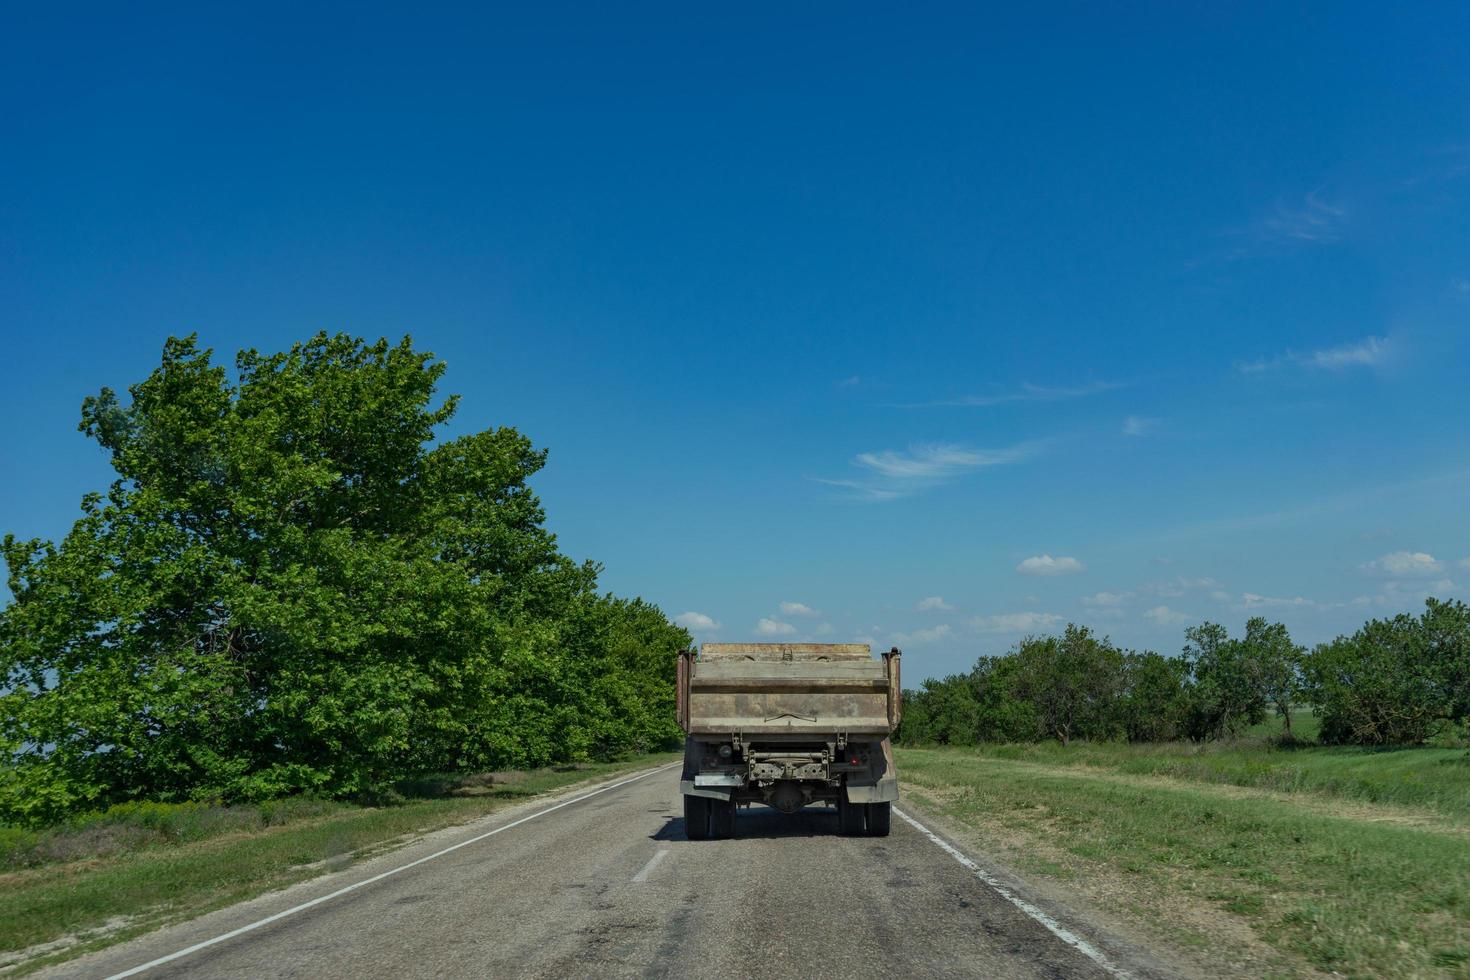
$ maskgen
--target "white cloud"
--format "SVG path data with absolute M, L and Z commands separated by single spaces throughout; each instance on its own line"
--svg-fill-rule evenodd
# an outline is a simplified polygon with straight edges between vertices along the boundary
M 1308 607 L 1317 605 L 1314 601 L 1300 596 L 1286 598 L 1265 596 L 1248 592 L 1241 595 L 1241 605 L 1248 610 L 1254 609 L 1275 608 Z
M 952 633 L 952 629 L 947 623 L 931 628 L 919 630 L 911 634 L 899 633 L 893 635 L 893 640 L 900 645 L 905 645 L 911 643 L 930 643 L 950 637 Z
M 1147 435 L 1155 431 L 1160 423 L 1158 419 L 1136 416 L 1129 416 L 1123 421 L 1122 432 L 1125 436 L 1139 437 Z
M 815 617 L 820 615 L 820 612 L 800 602 L 783 601 L 779 605 L 780 610 L 783 614 L 795 616 Z
M 948 611 L 954 608 L 940 596 L 932 596 L 921 599 L 916 606 L 919 611 Z
M 1091 607 L 1115 607 L 1135 597 L 1132 592 L 1113 592 L 1101 591 L 1091 596 L 1085 597 L 1081 600 L 1084 605 Z
M 1395 577 L 1422 577 L 1442 574 L 1445 565 L 1426 552 L 1413 552 L 1402 550 L 1384 555 L 1378 559 L 1362 566 L 1363 570 Z
M 1220 589 L 1220 582 L 1210 577 L 1201 577 L 1193 578 L 1178 574 L 1173 580 L 1151 582 L 1140 587 L 1139 592 L 1146 594 L 1166 598 L 1179 598 L 1194 590 Z
M 797 629 L 791 624 L 767 618 L 760 618 L 756 630 L 757 634 L 763 636 L 784 636 L 793 635 Z
M 1164 605 L 1160 605 L 1143 612 L 1143 617 L 1158 625 L 1171 625 L 1186 622 L 1192 619 L 1191 615 L 1173 610 Z
M 675 618 L 675 622 L 679 625 L 688 629 L 707 632 L 713 632 L 720 629 L 720 624 L 709 616 L 700 612 L 690 611 L 679 614 Z
M 896 499 L 946 482 L 972 470 L 1020 462 L 1036 454 L 1040 444 L 1030 443 L 997 450 L 976 449 L 953 444 L 924 444 L 912 446 L 906 451 L 890 450 L 860 453 L 852 459 L 852 465 L 864 472 L 858 479 L 814 479 L 818 482 L 854 491 L 861 498 L 875 501 Z
M 1361 595 L 1352 600 L 1353 605 L 1365 606 L 1370 605 L 1402 610 L 1412 609 L 1430 597 L 1442 599 L 1448 595 L 1463 591 L 1458 584 L 1447 578 L 1430 581 L 1389 581 L 1384 584 L 1382 592 L 1375 595 Z
M 1267 242 L 1285 243 L 1290 242 L 1326 244 L 1338 241 L 1347 220 L 1347 210 L 1339 205 L 1328 204 L 1317 190 L 1306 195 L 1300 206 L 1277 205 L 1271 214 L 1261 221 L 1258 228 L 1259 236 Z
M 1078 573 L 1085 569 L 1085 565 L 1075 557 L 1060 556 L 1053 558 L 1049 553 L 1025 559 L 1016 566 L 1016 571 L 1024 575 L 1047 576 L 1054 576 Z
M 1404 595 L 1419 598 L 1445 593 L 1458 589 L 1456 583 L 1446 577 L 1437 580 L 1426 582 L 1422 581 L 1414 582 L 1391 581 L 1386 583 L 1384 587 L 1385 592 L 1397 595 Z
M 1315 351 L 1308 355 L 1310 365 L 1321 368 L 1336 369 L 1354 366 L 1372 366 L 1381 362 L 1389 352 L 1388 338 L 1370 337 L 1357 342 Z
M 1115 607 L 1108 607 L 1095 610 L 1092 615 L 1100 619 L 1120 620 L 1126 618 L 1126 614 L 1123 609 Z
M 1123 383 L 1097 381 L 1069 387 L 1023 384 L 1019 389 L 982 395 L 968 395 L 944 400 L 892 406 L 907 408 L 943 407 L 987 407 L 1005 404 L 1027 402 L 1048 402 L 1080 398 L 1126 387 Z
M 1017 449 L 991 451 L 970 449 L 951 444 L 932 444 L 912 447 L 908 452 L 885 451 L 859 454 L 855 459 L 855 463 L 885 477 L 902 480 L 926 480 L 944 478 L 967 469 L 1012 463 L 1024 457 L 1024 451 Z
M 1063 622 L 1063 617 L 1056 614 L 1028 611 L 975 617 L 969 622 L 978 631 L 986 633 L 1009 634 L 1018 634 L 1038 632 L 1053 628 Z
M 1458 562 L 1459 567 L 1463 568 L 1470 569 L 1470 557 L 1462 559 Z
M 1372 367 L 1382 364 L 1391 354 L 1393 347 L 1388 337 L 1370 337 L 1333 347 L 1304 352 L 1289 351 L 1275 357 L 1240 363 L 1236 365 L 1238 371 L 1245 374 L 1260 374 L 1290 366 L 1329 370 L 1341 370 L 1356 367 Z
M 848 388 L 858 386 L 861 382 L 860 376 L 856 375 L 852 375 L 837 382 L 838 387 L 844 387 Z
M 830 635 L 836 631 L 833 625 L 829 623 L 824 622 L 819 624 L 814 631 L 815 635 L 824 636 Z

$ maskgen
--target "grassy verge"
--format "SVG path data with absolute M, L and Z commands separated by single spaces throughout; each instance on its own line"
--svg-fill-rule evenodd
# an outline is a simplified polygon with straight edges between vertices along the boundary
M 1312 747 L 1273 749 L 1258 745 L 1210 746 L 1203 748 L 1169 745 L 1130 746 L 1075 744 L 1064 749 L 1054 743 L 988 747 L 980 751 L 986 758 L 1034 764 L 1046 768 L 1086 768 L 1131 775 L 1166 777 L 1189 782 L 1214 783 L 1271 791 L 1304 799 L 1360 801 L 1429 810 L 1450 821 L 1470 817 L 1470 755 L 1463 749 L 1421 748 L 1367 751 L 1352 747 Z
M 21 973 L 184 919 L 346 866 L 426 832 L 465 822 L 528 798 L 581 781 L 673 761 L 681 755 L 664 752 L 624 762 L 498 775 L 495 780 L 442 781 L 427 789 L 445 795 L 374 808 L 296 799 L 252 807 L 205 807 L 149 805 L 122 807 L 37 834 L 0 832 L 0 902 L 0 972 Z
M 1470 976 L 1470 770 L 1464 750 L 1435 749 L 1383 752 L 1329 748 L 1279 750 L 1258 743 L 1199 751 L 1189 746 L 1072 745 L 898 750 L 897 763 L 909 797 L 944 816 L 988 852 L 1034 879 L 1061 881 L 1101 910 L 1194 961 L 1205 975 L 1333 974 L 1357 977 Z

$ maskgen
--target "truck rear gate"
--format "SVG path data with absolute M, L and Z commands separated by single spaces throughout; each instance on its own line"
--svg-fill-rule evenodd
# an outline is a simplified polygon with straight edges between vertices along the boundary
M 692 839 L 733 833 L 735 807 L 760 802 L 790 814 L 815 801 L 836 803 L 843 832 L 887 834 L 890 803 L 897 798 L 897 783 L 888 737 L 901 717 L 900 654 L 896 648 L 876 660 L 864 644 L 706 644 L 698 653 L 680 652 L 677 679 L 677 719 L 688 737 L 681 790 L 685 796 L 686 830 Z

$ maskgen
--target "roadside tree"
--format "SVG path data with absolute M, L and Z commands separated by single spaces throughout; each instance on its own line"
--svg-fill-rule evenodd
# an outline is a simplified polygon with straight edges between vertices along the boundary
M 376 793 L 408 774 L 431 770 L 544 764 L 584 757 L 602 747 L 647 744 L 669 732 L 653 715 L 671 696 L 669 653 L 689 638 L 650 607 L 595 596 L 597 567 L 561 556 L 528 481 L 547 456 L 512 428 L 488 429 L 432 445 L 456 404 L 434 396 L 445 367 L 406 340 L 396 345 L 320 334 L 282 354 L 240 353 L 233 377 L 191 338 L 168 340 L 160 366 L 123 401 L 109 388 L 84 402 L 80 429 L 107 450 L 117 477 L 106 494 L 87 495 L 80 518 L 61 544 L 3 539 L 13 601 L 0 615 L 0 820 L 34 822 L 126 799 L 258 799 L 293 792 Z

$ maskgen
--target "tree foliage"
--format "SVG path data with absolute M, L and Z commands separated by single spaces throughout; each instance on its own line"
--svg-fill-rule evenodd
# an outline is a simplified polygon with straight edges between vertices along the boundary
M 1186 737 L 1201 740 L 1235 736 L 1247 725 L 1260 721 L 1269 706 L 1289 708 L 1297 691 L 1299 651 L 1282 625 L 1253 618 L 1243 639 L 1232 639 L 1221 625 L 1206 623 L 1186 630 L 1187 645 L 1179 657 L 1124 650 L 1085 627 L 1069 624 L 1060 636 L 1026 637 L 1005 657 L 981 657 L 969 677 L 951 677 L 906 694 L 903 741 L 960 744 L 1055 739 L 1064 745 L 1075 739 L 1156 742 Z
M 1305 693 L 1321 714 L 1323 741 L 1374 745 L 1407 744 L 1424 741 L 1445 723 L 1465 722 L 1470 712 L 1467 696 L 1467 665 L 1470 661 L 1470 608 L 1462 602 L 1429 599 L 1421 617 L 1401 614 L 1390 619 L 1369 621 L 1359 632 L 1316 647 L 1304 660 Z
M 1307 651 L 1292 640 L 1285 626 L 1258 616 L 1247 621 L 1243 636 L 1232 637 L 1222 625 L 1207 622 L 1185 629 L 1186 643 L 1180 656 L 1119 650 L 1084 627 L 1068 625 L 1061 637 L 1027 637 L 1003 657 L 982 656 L 971 673 L 928 682 L 919 690 L 907 692 L 901 740 L 913 743 L 967 744 L 1055 739 L 1065 745 L 1073 739 L 1160 742 L 1183 738 L 1199 741 L 1235 737 L 1273 712 L 1284 719 L 1284 737 L 1291 739 L 1291 708 L 1309 703 L 1321 718 L 1320 737 L 1325 742 L 1370 745 L 1417 744 L 1449 726 L 1470 724 L 1470 607 L 1461 601 L 1428 599 L 1424 613 L 1371 621 L 1356 633 Z
M 1069 624 L 1061 637 L 1032 638 L 1022 643 L 1016 654 L 1014 697 L 1033 706 L 1038 735 L 1055 738 L 1064 746 L 1074 737 L 1106 737 L 1118 726 L 1118 696 L 1122 691 L 1124 655 L 1105 638 L 1099 639 L 1087 628 Z
M 192 337 L 168 341 L 160 366 L 123 401 L 109 388 L 84 402 L 80 429 L 107 451 L 118 477 L 106 493 L 86 496 L 80 518 L 61 543 L 3 539 L 13 602 L 0 613 L 0 782 L 0 819 L 35 821 L 123 799 L 262 798 L 302 790 L 339 795 L 378 791 L 406 774 L 434 770 L 541 765 L 662 743 L 673 738 L 673 653 L 690 639 L 651 605 L 596 594 L 597 566 L 560 555 L 529 481 L 547 457 L 513 428 L 486 429 L 434 444 L 455 410 L 455 398 L 435 403 L 444 365 L 411 346 L 321 334 L 282 353 L 241 352 L 233 379 Z

